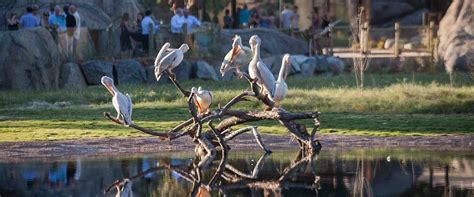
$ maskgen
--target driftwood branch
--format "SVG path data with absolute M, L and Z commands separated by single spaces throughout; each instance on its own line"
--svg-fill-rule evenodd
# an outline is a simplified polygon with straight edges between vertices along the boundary
M 164 140 L 171 140 L 185 136 L 190 136 L 198 148 L 206 150 L 206 155 L 212 158 L 216 152 L 215 148 L 223 146 L 219 142 L 219 138 L 222 138 L 220 142 L 224 142 L 225 149 L 229 149 L 226 142 L 233 140 L 235 137 L 251 130 L 258 144 L 265 152 L 271 152 L 269 148 L 263 143 L 262 137 L 254 126 L 233 131 L 232 127 L 253 122 L 264 120 L 273 120 L 285 127 L 288 131 L 298 142 L 301 150 L 308 152 L 317 152 L 321 147 L 319 141 L 315 139 L 317 129 L 319 128 L 319 112 L 306 112 L 296 113 L 288 112 L 280 107 L 276 107 L 275 103 L 269 99 L 268 95 L 264 94 L 257 84 L 256 80 L 250 78 L 248 74 L 242 72 L 242 77 L 246 79 L 250 85 L 250 90 L 244 91 L 230 100 L 221 108 L 220 107 L 208 113 L 198 113 L 195 107 L 192 93 L 183 89 L 181 85 L 176 81 L 176 77 L 168 73 L 170 79 L 174 85 L 183 96 L 187 98 L 187 102 L 190 113 L 192 117 L 180 123 L 166 132 L 158 132 L 133 124 L 129 127 L 154 136 L 157 136 Z M 265 106 L 265 109 L 261 111 L 254 111 L 234 110 L 233 107 L 240 102 L 245 102 L 250 100 L 250 98 L 254 98 Z M 304 125 L 295 121 L 312 118 L 314 124 L 310 134 Z M 204 129 L 203 125 L 212 121 L 220 121 L 215 128 Z M 104 113 L 105 117 L 118 124 L 122 124 L 122 121 L 113 117 L 108 113 Z

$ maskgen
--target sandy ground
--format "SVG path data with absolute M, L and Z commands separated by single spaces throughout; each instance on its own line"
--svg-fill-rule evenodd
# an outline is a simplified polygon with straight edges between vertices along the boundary
M 150 153 L 180 151 L 191 151 L 195 148 L 190 138 L 185 137 L 170 141 L 162 141 L 157 138 L 151 137 L 140 137 L 136 138 L 107 138 L 75 140 L 53 141 L 17 142 L 10 142 L 0 143 L 0 158 L 5 159 L 59 157 L 64 157 L 76 155 L 111 155 L 129 153 Z M 369 136 L 339 135 L 321 135 L 319 138 L 323 148 L 346 148 L 382 147 L 393 148 L 417 148 L 447 150 L 474 150 L 474 135 L 452 135 L 428 137 L 424 136 L 379 137 Z M 264 142 L 274 151 L 292 149 L 297 148 L 297 143 L 288 136 L 263 135 Z M 229 143 L 230 147 L 234 150 L 256 150 L 260 149 L 256 143 L 252 135 L 246 134 L 240 136 Z

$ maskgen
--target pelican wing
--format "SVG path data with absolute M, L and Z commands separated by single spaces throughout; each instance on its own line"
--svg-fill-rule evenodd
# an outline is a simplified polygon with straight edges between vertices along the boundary
M 177 51 L 175 50 L 173 50 L 161 59 L 156 68 L 155 66 L 155 76 L 157 79 L 158 82 L 163 72 L 171 67 L 171 64 L 173 64 L 177 56 Z
M 118 94 L 117 100 L 119 104 L 119 106 L 120 114 L 122 115 L 124 123 L 125 126 L 129 126 L 131 123 L 131 112 L 132 112 L 131 108 L 132 106 L 130 101 L 131 101 L 128 95 L 126 96 L 122 94 Z
M 158 66 L 158 65 L 161 60 L 166 54 L 166 53 L 168 50 L 170 46 L 170 42 L 169 44 L 168 42 L 164 44 L 157 55 L 155 59 L 154 65 L 155 67 Z
M 273 101 L 278 102 L 282 101 L 285 98 L 288 91 L 288 89 L 287 85 L 285 81 L 277 81 L 275 86 L 275 90 L 274 94 L 271 98 Z
M 261 83 L 263 88 L 271 95 L 273 95 L 274 91 L 275 83 L 276 82 L 275 78 L 271 72 L 268 68 L 262 61 L 258 61 L 257 64 L 257 69 L 259 80 L 260 82 L 257 81 L 257 83 Z
M 132 117 L 133 105 L 131 98 L 128 93 L 127 95 L 126 93 L 126 97 L 128 98 L 128 105 L 129 103 L 128 107 L 128 111 L 130 118 Z

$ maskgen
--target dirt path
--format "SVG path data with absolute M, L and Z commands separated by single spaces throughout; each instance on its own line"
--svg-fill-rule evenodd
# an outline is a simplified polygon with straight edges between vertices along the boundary
M 138 138 L 108 138 L 56 141 L 16 142 L 10 142 L 0 143 L 0 158 L 10 158 L 61 157 L 79 155 L 102 155 L 132 153 L 150 153 L 193 150 L 194 146 L 189 138 L 182 138 L 172 141 L 162 141 L 157 138 L 147 137 L 140 137 Z M 323 135 L 319 137 L 324 148 L 343 148 L 366 147 L 384 147 L 415 148 L 453 150 L 474 150 L 474 135 L 454 135 L 430 137 L 422 136 L 382 137 L 366 136 L 340 135 Z M 290 140 L 289 136 L 264 135 L 263 138 L 266 143 L 273 150 L 293 149 L 297 147 L 296 142 Z M 243 135 L 229 144 L 233 150 L 240 150 L 259 149 L 252 135 Z

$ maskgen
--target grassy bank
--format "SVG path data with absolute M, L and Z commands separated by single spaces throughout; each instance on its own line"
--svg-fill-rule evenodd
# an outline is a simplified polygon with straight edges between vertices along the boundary
M 427 75 L 399 74 L 395 75 L 367 75 L 366 80 L 366 89 L 362 91 L 355 89 L 352 75 L 346 75 L 329 78 L 320 77 L 304 78 L 290 78 L 288 82 L 290 90 L 286 100 L 282 104 L 288 111 L 321 111 L 322 133 L 376 135 L 388 136 L 399 135 L 425 135 L 474 133 L 474 81 L 472 75 L 458 75 L 455 87 L 448 87 L 448 77 L 443 74 Z M 76 90 L 40 91 L 14 91 L 0 92 L 0 141 L 50 140 L 101 137 L 147 136 L 133 130 L 116 125 L 102 117 L 102 112 L 106 111 L 115 112 L 111 104 L 111 98 L 102 86 Z M 134 113 L 133 118 L 135 123 L 158 130 L 165 130 L 177 124 L 188 117 L 184 99 L 179 96 L 172 85 L 129 85 L 117 87 L 122 91 L 130 94 L 134 103 Z M 182 83 L 184 87 L 202 86 L 213 90 L 215 99 L 213 107 L 223 104 L 246 88 L 248 84 L 242 81 L 216 82 L 195 80 Z M 286 134 L 286 130 L 273 122 L 266 121 L 258 123 L 262 132 L 274 134 Z M 262 107 L 254 101 L 238 104 L 237 108 L 253 109 Z M 58 105 L 51 105 L 58 102 L 64 102 Z

